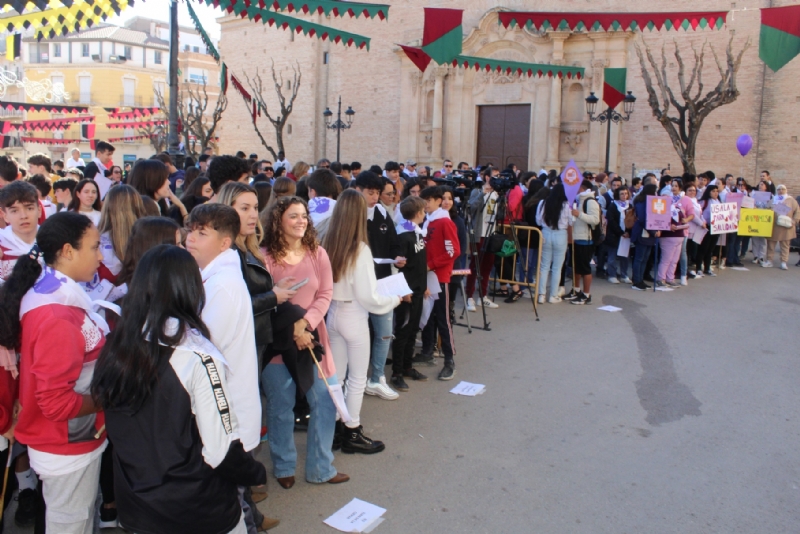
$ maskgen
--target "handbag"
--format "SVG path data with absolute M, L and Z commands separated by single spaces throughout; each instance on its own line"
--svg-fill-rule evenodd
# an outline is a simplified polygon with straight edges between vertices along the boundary
M 509 257 L 517 253 L 517 250 L 514 241 L 504 234 L 500 233 L 494 233 L 489 239 L 486 247 L 486 251 L 502 258 Z
M 624 218 L 624 225 L 627 230 L 631 230 L 633 227 L 637 219 L 636 214 L 634 209 L 629 209 L 625 211 Z
M 792 218 L 786 215 L 780 215 L 777 217 L 776 224 L 779 226 L 786 228 L 790 228 L 794 227 Z

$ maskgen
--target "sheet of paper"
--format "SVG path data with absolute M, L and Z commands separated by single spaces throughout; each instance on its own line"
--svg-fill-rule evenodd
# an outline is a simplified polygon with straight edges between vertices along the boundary
M 438 279 L 434 271 L 428 271 L 427 276 L 427 286 L 430 293 L 434 298 L 434 300 L 438 300 L 438 295 L 441 291 L 441 288 L 439 284 Z
M 697 245 L 701 244 L 703 239 L 708 232 L 708 228 L 697 227 L 694 232 L 692 239 Z
M 401 273 L 400 273 L 381 279 L 377 281 L 377 294 L 384 296 L 397 296 L 402 297 L 411 294 L 412 292 L 406 281 L 405 276 Z
M 485 385 L 466 382 L 467 381 L 461 381 L 457 386 L 453 388 L 450 392 L 455 394 L 467 396 L 474 396 L 485 393 Z
M 424 329 L 424 328 L 428 321 L 433 308 L 434 302 L 436 299 L 432 294 L 431 296 L 423 300 L 423 304 L 422 313 L 420 319 L 420 329 Z
M 622 308 L 617 307 L 609 305 L 605 305 L 607 306 L 598 307 L 597 310 L 612 312 L 617 312 L 622 310 Z
M 328 390 L 342 421 L 346 423 L 353 421 L 347 409 L 341 384 L 332 384 L 328 384 Z
M 755 208 L 755 202 L 754 198 L 750 197 L 743 197 L 741 203 L 741 207 L 744 208 Z
M 625 257 L 625 258 L 629 257 L 630 252 L 631 238 L 620 237 L 617 253 L 617 256 Z
M 359 533 L 363 532 L 385 513 L 387 510 L 357 498 L 353 500 L 329 517 L 323 521 L 325 524 L 343 532 L 354 532 Z
M 667 292 L 674 291 L 674 288 L 662 287 L 656 287 L 656 291 L 662 291 Z
M 393 259 L 390 259 L 374 258 L 374 262 L 377 264 L 395 264 L 397 260 Z
M 778 203 L 773 205 L 773 211 L 779 215 L 789 215 L 791 212 L 791 208 L 787 205 L 783 203 Z
M 732 270 L 741 271 L 749 271 L 749 269 L 745 267 L 740 267 L 736 266 L 738 267 L 731 267 Z

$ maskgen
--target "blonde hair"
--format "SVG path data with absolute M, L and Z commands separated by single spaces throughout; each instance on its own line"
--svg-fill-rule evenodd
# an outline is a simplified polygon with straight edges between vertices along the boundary
M 321 244 L 328 254 L 331 265 L 334 283 L 340 281 L 355 263 L 362 243 L 369 246 L 367 231 L 367 208 L 366 201 L 361 193 L 353 189 L 347 189 L 339 196 L 330 219 L 329 230 L 325 235 Z
M 109 233 L 115 254 L 120 261 L 124 261 L 127 244 L 134 225 L 138 219 L 147 215 L 141 195 L 132 187 L 128 185 L 120 184 L 110 188 L 105 198 L 103 205 L 98 229 L 101 234 Z
M 292 168 L 292 173 L 298 181 L 307 174 L 310 168 L 308 164 L 303 161 L 297 161 Z
M 244 193 L 253 193 L 258 199 L 258 195 L 255 189 L 248 185 L 240 182 L 227 182 L 219 191 L 216 200 L 217 203 L 233 207 L 237 198 Z M 256 224 L 256 233 L 245 237 L 240 233 L 235 239 L 234 243 L 238 249 L 248 251 L 254 255 L 261 263 L 265 260 L 259 246 L 263 236 L 263 228 L 259 219 Z

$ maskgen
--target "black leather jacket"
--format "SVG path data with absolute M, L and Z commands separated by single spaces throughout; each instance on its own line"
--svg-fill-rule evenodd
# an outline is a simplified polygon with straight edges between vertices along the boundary
M 272 314 L 277 306 L 277 295 L 272 291 L 273 285 L 272 277 L 263 264 L 250 252 L 236 249 L 240 257 L 243 276 L 250 294 L 252 304 L 256 342 L 257 347 L 262 350 L 273 341 L 272 326 Z

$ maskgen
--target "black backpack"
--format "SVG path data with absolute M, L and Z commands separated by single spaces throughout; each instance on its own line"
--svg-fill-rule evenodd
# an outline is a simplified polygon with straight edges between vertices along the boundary
M 603 243 L 605 236 L 603 229 L 604 225 L 602 210 L 600 207 L 598 202 L 600 221 L 596 226 L 589 225 L 591 232 L 592 242 L 594 246 L 598 246 Z M 583 207 L 583 212 L 588 214 L 587 207 L 589 200 L 597 201 L 594 197 L 590 197 L 584 200 Z

